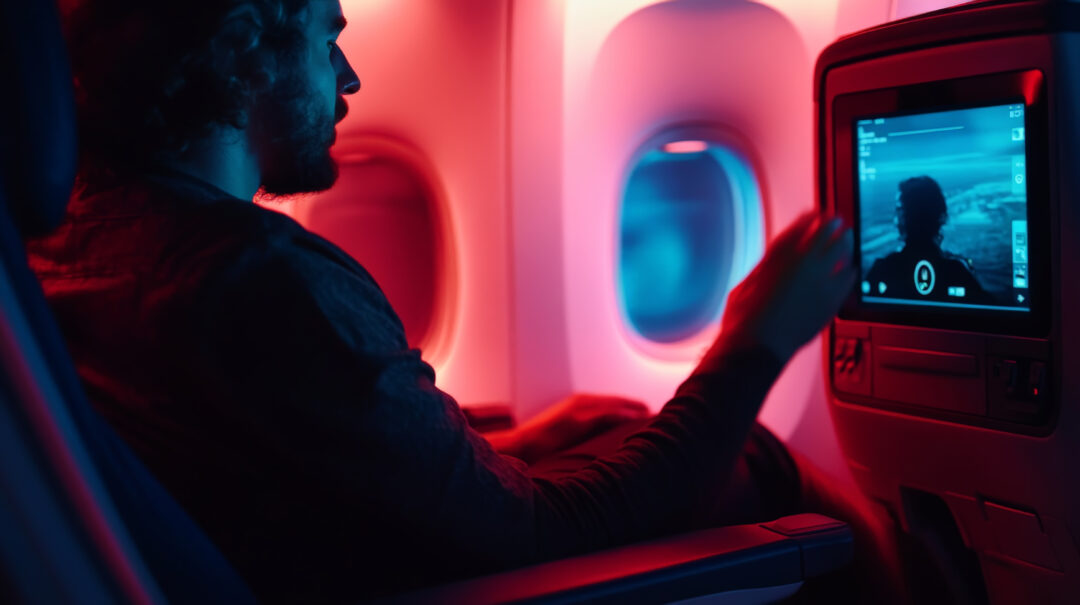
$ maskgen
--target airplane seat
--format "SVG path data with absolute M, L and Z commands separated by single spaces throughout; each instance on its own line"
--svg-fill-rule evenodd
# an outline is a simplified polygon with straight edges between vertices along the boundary
M 820 55 L 815 77 L 818 191 L 820 205 L 849 219 L 856 231 L 856 265 L 863 274 L 823 344 L 831 416 L 847 462 L 861 490 L 896 528 L 913 595 L 921 603 L 1075 603 L 1080 595 L 1080 489 L 1074 461 L 1080 453 L 1076 335 L 1080 332 L 1075 313 L 1080 297 L 1073 274 L 1080 255 L 1077 245 L 1078 135 L 1080 4 L 1073 0 L 982 0 L 874 27 L 840 39 Z
M 53 2 L 0 3 L 0 75 L 13 86 L 0 99 L 5 120 L 0 150 L 0 476 L 0 594 L 5 602 L 255 602 L 252 594 L 215 547 L 89 404 L 36 278 L 28 268 L 22 244 L 24 236 L 53 229 L 63 215 L 75 172 L 76 158 L 71 79 Z M 802 581 L 845 565 L 851 559 L 852 535 L 846 524 L 816 515 L 801 515 L 754 526 L 721 528 L 520 570 L 446 589 L 462 602 L 675 600 L 712 592 L 764 586 L 773 597 L 796 590 Z
M 4 461 L 0 489 L 7 503 L 0 526 L 0 555 L 14 601 L 50 602 L 162 601 L 162 597 L 179 602 L 254 602 L 250 592 L 209 540 L 90 406 L 35 276 L 29 270 L 22 246 L 23 237 L 55 228 L 64 214 L 75 170 L 76 156 L 72 85 L 53 2 L 3 3 L 2 15 L 3 78 L 12 85 L 0 101 L 4 116 L 3 169 L 0 193 L 0 239 L 2 243 L 0 336 L 3 370 L 0 394 L 3 403 Z

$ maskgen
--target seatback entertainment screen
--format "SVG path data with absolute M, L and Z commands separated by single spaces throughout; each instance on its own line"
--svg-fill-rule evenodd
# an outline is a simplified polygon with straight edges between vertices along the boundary
M 913 114 L 858 118 L 854 125 L 856 192 L 861 273 L 861 301 L 866 304 L 1030 312 L 1028 238 L 1025 105 L 1021 99 L 1014 103 Z

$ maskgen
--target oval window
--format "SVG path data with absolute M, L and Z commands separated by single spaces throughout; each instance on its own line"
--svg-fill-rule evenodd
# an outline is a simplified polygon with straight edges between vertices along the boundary
M 620 222 L 619 288 L 626 317 L 636 332 L 652 342 L 676 343 L 694 336 L 719 319 L 728 292 L 760 258 L 764 243 L 764 226 L 757 183 L 747 162 L 727 147 L 702 140 L 676 140 L 644 151 L 631 169 L 624 192 Z
M 385 157 L 373 157 L 341 164 L 339 179 L 333 188 L 309 200 L 304 223 L 307 228 L 339 246 L 370 272 L 403 322 L 410 347 L 419 347 L 429 333 L 439 302 L 439 270 L 442 251 L 436 203 L 430 187 L 416 171 L 403 162 Z

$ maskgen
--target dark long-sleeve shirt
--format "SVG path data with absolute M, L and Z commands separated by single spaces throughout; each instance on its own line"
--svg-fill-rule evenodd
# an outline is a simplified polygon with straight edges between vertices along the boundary
M 28 245 L 32 266 L 41 280 L 92 402 L 218 545 L 262 598 L 269 600 L 348 600 L 589 550 L 684 529 L 694 510 L 716 492 L 731 468 L 762 401 L 782 364 L 766 350 L 726 345 L 717 346 L 646 430 L 628 439 L 618 451 L 573 474 L 546 479 L 531 476 L 522 462 L 496 453 L 468 424 L 454 400 L 436 387 L 434 372 L 406 342 L 402 325 L 369 273 L 342 251 L 285 216 L 231 196 L 207 184 L 175 173 L 78 189 L 61 229 Z

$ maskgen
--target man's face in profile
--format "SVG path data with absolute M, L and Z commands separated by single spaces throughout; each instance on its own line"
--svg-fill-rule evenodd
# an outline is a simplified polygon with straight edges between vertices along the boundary
M 303 14 L 302 30 L 305 38 L 296 54 L 280 60 L 278 73 L 271 91 L 257 102 L 252 114 L 251 135 L 261 172 L 261 185 L 265 192 L 274 195 L 321 191 L 330 188 L 337 178 L 337 167 L 329 151 L 336 138 L 335 125 L 345 117 L 347 107 L 342 95 L 355 93 L 359 88 L 359 81 L 336 42 L 345 22 L 338 0 L 312 0 Z

